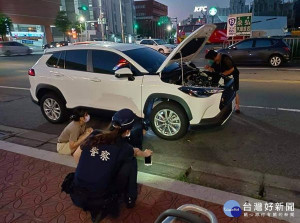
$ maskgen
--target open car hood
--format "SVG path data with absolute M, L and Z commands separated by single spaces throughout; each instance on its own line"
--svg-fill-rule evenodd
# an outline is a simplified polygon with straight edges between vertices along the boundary
M 157 73 L 161 73 L 165 67 L 166 67 L 173 62 L 181 62 L 181 55 L 182 57 L 182 62 L 188 62 L 190 61 L 199 54 L 201 50 L 204 46 L 209 38 L 216 28 L 216 25 L 212 24 L 208 24 L 202 26 L 196 30 L 192 33 L 177 46 L 166 59 L 162 64 L 157 71 Z

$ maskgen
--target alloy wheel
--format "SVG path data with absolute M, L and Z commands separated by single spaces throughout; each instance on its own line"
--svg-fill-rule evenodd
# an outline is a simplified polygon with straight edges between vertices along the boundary
M 179 116 L 173 111 L 169 109 L 162 109 L 155 114 L 154 121 L 155 128 L 157 129 L 160 134 L 167 136 L 173 136 L 177 134 L 180 130 L 181 126 L 181 121 Z
M 51 98 L 47 98 L 44 102 L 43 104 L 43 108 L 45 113 L 48 118 L 54 121 L 58 120 L 60 118 L 61 114 L 61 109 L 57 101 Z
M 271 65 L 275 67 L 279 66 L 281 63 L 281 58 L 278 56 L 273 56 L 270 61 Z

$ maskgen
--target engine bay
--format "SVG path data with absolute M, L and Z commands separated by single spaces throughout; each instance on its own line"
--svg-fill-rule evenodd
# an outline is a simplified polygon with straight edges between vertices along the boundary
M 177 70 L 167 73 L 163 73 L 162 77 L 162 81 L 166 82 L 167 83 L 190 87 L 220 87 L 224 86 L 224 80 L 228 79 L 229 78 L 221 74 L 215 72 L 203 71 L 198 68 L 193 64 L 188 64 L 190 65 L 185 64 L 183 70 L 183 76 L 182 74 L 182 70 L 181 68 Z M 183 77 L 183 82 L 182 79 L 182 75 Z

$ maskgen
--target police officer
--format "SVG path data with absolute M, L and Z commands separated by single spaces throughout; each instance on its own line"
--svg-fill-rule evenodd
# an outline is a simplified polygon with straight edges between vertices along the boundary
M 210 71 L 213 72 L 221 73 L 226 76 L 230 76 L 233 75 L 234 81 L 234 90 L 237 92 L 239 89 L 239 71 L 235 65 L 232 59 L 228 56 L 217 52 L 213 50 L 211 50 L 205 55 L 205 59 L 208 59 L 210 64 L 205 66 L 205 70 L 206 69 Z M 235 112 L 239 114 L 240 112 L 240 107 L 239 96 L 236 92 L 236 107 Z
M 97 222 L 108 214 L 114 216 L 118 216 L 119 204 L 120 195 L 125 194 L 125 201 L 129 207 L 133 206 L 137 196 L 136 187 L 136 179 L 137 173 L 135 156 L 147 157 L 153 154 L 151 150 L 142 151 L 138 148 L 134 148 L 129 144 L 127 139 L 130 135 L 132 127 L 136 117 L 132 111 L 128 109 L 123 109 L 114 114 L 112 124 L 114 129 L 108 133 L 92 135 L 82 146 L 78 148 L 74 154 L 74 158 L 78 165 L 75 174 L 73 184 L 73 190 L 70 195 L 74 204 L 82 208 L 87 211 L 90 211 L 93 221 Z

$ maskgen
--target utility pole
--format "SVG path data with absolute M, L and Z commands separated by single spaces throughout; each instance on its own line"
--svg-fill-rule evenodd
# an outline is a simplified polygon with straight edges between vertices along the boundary
M 121 27 L 122 39 L 123 44 L 125 42 L 124 33 L 123 18 L 122 4 L 122 0 L 119 0 L 120 8 L 120 16 L 121 20 L 120 18 L 121 25 L 120 23 Z
M 105 38 L 104 32 L 103 19 L 102 4 L 102 0 L 99 1 L 100 14 L 99 19 L 100 17 L 100 28 L 101 30 L 102 42 Z

